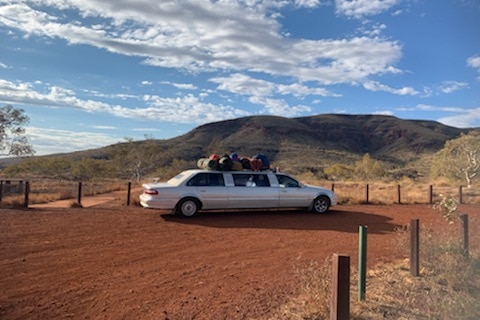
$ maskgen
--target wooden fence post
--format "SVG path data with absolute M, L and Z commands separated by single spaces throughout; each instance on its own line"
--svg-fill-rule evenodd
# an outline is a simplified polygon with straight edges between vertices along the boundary
M 366 291 L 366 284 L 367 262 L 367 226 L 359 226 L 359 246 L 358 269 L 358 301 L 365 301 Z
M 430 185 L 429 190 L 429 204 L 433 204 L 433 187 L 434 186 Z
M 127 206 L 130 206 L 131 190 L 131 182 L 128 182 L 127 200 Z
M 350 257 L 347 255 L 334 254 L 333 261 L 333 268 L 332 291 L 330 315 L 330 320 L 348 320 L 350 317 Z
M 78 189 L 77 202 L 79 206 L 81 206 L 82 190 L 82 182 L 79 182 L 78 185 Z
M 467 214 L 463 214 L 460 216 L 462 223 L 462 237 L 463 249 L 464 255 L 468 257 L 469 255 L 469 231 L 468 220 L 468 216 Z
M 1 180 L 0 183 L 0 203 L 2 202 L 3 194 L 3 180 Z
M 399 183 L 397 186 L 397 187 L 398 204 L 401 204 L 401 187 Z
M 26 181 L 25 187 L 24 198 L 24 207 L 28 208 L 29 199 L 30 185 L 29 181 Z
M 411 275 L 415 276 L 419 276 L 419 219 L 412 219 L 410 225 L 410 269 Z
M 331 186 L 331 190 L 333 193 L 335 189 L 335 185 L 333 182 Z
M 463 188 L 460 184 L 459 189 L 459 204 L 462 204 L 463 202 Z
M 366 204 L 369 204 L 369 184 L 367 184 L 366 187 Z

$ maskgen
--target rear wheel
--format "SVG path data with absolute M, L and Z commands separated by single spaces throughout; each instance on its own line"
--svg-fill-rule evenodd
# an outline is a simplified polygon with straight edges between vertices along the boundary
M 316 213 L 325 213 L 329 210 L 330 206 L 330 201 L 328 197 L 324 196 L 318 196 L 318 197 L 314 199 L 312 206 L 312 211 Z
M 177 204 L 176 209 L 176 213 L 183 216 L 187 217 L 191 217 L 195 215 L 198 211 L 200 208 L 200 203 L 197 199 L 191 198 L 187 198 L 183 199 Z

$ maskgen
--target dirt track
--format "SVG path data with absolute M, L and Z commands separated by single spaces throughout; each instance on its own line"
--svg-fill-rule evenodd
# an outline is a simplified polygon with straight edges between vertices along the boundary
M 256 319 L 265 316 L 293 292 L 294 284 L 293 270 L 312 260 L 320 262 L 334 253 L 345 253 L 351 256 L 352 267 L 357 268 L 358 225 L 368 225 L 368 266 L 396 259 L 393 241 L 393 231 L 397 225 L 408 225 L 411 219 L 419 218 L 421 225 L 447 226 L 442 217 L 427 205 L 399 206 L 338 206 L 328 215 L 318 215 L 302 212 L 248 212 L 204 213 L 192 219 L 177 218 L 165 213 L 136 207 L 40 208 L 20 210 L 0 209 L 0 319 Z M 461 206 L 462 212 L 470 213 L 471 245 L 479 244 L 480 223 L 479 206 Z

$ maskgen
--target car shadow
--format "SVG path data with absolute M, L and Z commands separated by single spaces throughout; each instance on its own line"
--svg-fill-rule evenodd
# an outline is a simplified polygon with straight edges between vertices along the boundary
M 358 233 L 359 226 L 364 225 L 368 227 L 368 233 L 377 234 L 390 233 L 400 226 L 392 222 L 393 219 L 387 216 L 359 211 L 344 211 L 340 209 L 334 209 L 326 214 L 317 214 L 301 210 L 261 211 L 245 211 L 199 212 L 196 216 L 189 218 L 176 216 L 172 214 L 162 214 L 161 216 L 165 221 L 191 225 L 199 225 L 214 228 L 248 228 L 271 229 L 302 230 L 328 230 L 353 233 Z

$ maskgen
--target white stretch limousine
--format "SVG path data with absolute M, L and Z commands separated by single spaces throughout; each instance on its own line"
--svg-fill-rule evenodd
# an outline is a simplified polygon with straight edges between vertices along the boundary
M 140 196 L 140 202 L 143 207 L 172 210 L 176 214 L 190 217 L 196 214 L 199 210 L 220 209 L 306 208 L 317 213 L 326 213 L 330 207 L 337 204 L 337 197 L 331 190 L 303 184 L 286 174 L 280 172 L 264 171 L 257 172 L 251 171 L 222 171 L 200 170 L 196 169 L 184 171 L 165 183 L 143 184 L 143 192 Z

